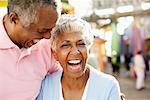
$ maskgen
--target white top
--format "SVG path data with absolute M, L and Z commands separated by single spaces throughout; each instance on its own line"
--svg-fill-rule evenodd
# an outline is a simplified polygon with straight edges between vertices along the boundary
M 89 67 L 90 71 L 89 79 L 88 80 L 86 84 L 84 92 L 81 100 L 120 100 L 120 88 L 118 82 L 113 76 L 102 73 L 91 67 Z M 58 71 L 50 75 L 46 76 L 45 80 L 43 81 L 40 93 L 37 99 L 38 100 L 64 100 L 62 93 L 61 78 L 62 74 L 62 70 L 58 70 Z
M 138 70 L 144 70 L 146 68 L 143 56 L 140 54 L 136 54 L 138 55 L 135 55 L 134 59 L 135 69 Z

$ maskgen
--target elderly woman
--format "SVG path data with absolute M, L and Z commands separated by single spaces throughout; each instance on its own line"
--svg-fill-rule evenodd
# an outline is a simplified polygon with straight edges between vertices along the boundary
M 42 84 L 41 91 L 37 99 L 40 100 L 120 100 L 120 90 L 119 85 L 117 81 L 114 77 L 110 76 L 98 71 L 86 63 L 89 56 L 89 51 L 91 44 L 92 46 L 93 39 L 93 35 L 90 27 L 88 23 L 74 15 L 63 15 L 60 20 L 59 24 L 55 27 L 53 31 L 52 42 L 52 49 L 54 56 L 63 68 L 52 74 L 47 76 L 43 82 Z

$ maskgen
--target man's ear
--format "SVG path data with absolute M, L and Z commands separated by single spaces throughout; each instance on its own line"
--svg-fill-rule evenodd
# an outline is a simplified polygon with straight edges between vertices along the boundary
M 89 51 L 89 55 L 91 53 L 91 49 L 89 49 L 88 53 Z
M 17 14 L 13 12 L 12 12 L 8 15 L 9 17 L 9 19 L 11 23 L 18 24 L 19 20 L 19 18 Z
M 54 50 L 52 50 L 52 53 L 55 59 L 58 61 L 58 57 L 56 51 Z
M 88 51 L 87 51 L 89 55 L 91 52 L 91 48 L 88 48 Z

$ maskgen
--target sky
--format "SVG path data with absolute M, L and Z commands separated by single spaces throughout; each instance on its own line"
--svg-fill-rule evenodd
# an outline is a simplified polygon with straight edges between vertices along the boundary
M 92 12 L 92 0 L 68 0 L 70 5 L 72 5 L 75 9 L 75 13 L 82 17 L 83 16 L 87 16 L 91 14 Z

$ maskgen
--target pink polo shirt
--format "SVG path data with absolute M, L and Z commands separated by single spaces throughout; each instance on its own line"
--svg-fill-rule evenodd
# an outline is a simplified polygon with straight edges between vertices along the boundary
M 51 53 L 50 45 L 49 40 L 44 39 L 40 41 L 39 42 L 28 49 L 20 49 L 11 41 L 9 37 L 8 37 L 3 25 L 2 18 L 0 18 L 0 100 L 35 100 L 39 92 L 40 88 L 41 82 L 44 78 L 48 71 L 52 72 L 57 70 L 58 68 L 56 62 L 53 57 Z

